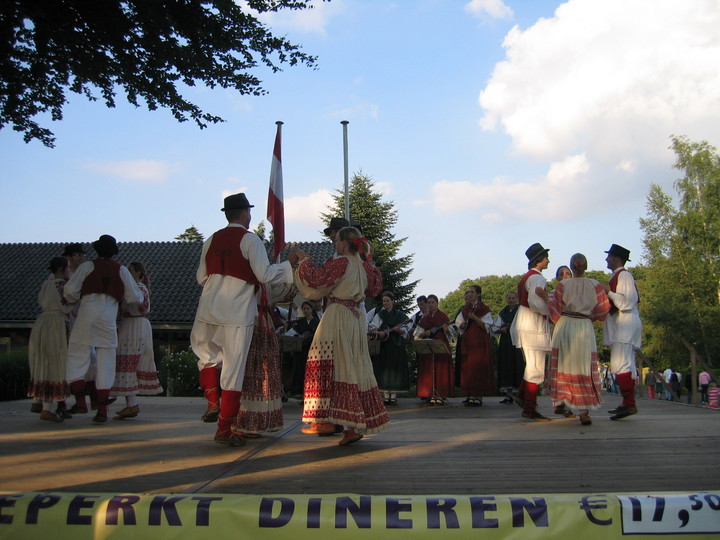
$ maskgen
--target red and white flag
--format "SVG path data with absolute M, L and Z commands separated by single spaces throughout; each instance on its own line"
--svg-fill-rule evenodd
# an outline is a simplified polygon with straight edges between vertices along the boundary
M 267 210 L 267 219 L 273 225 L 274 248 L 274 259 L 277 263 L 279 255 L 284 248 L 285 244 L 284 210 L 283 187 L 282 165 L 281 156 L 281 127 L 284 122 L 276 121 L 277 129 L 272 159 L 268 197 Z

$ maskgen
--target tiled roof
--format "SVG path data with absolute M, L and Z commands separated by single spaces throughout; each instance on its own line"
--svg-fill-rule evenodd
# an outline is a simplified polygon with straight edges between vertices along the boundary
M 153 324 L 188 324 L 193 322 L 201 289 L 196 281 L 195 274 L 202 247 L 202 243 L 173 241 L 169 242 L 119 242 L 119 254 L 114 258 L 125 265 L 137 260 L 144 264 L 150 277 L 151 295 L 151 308 L 150 319 Z M 5 286 L 0 289 L 0 324 L 6 328 L 15 325 L 25 327 L 36 319 L 40 311 L 37 299 L 41 284 L 49 276 L 48 265 L 52 257 L 61 255 L 66 243 L 0 243 L 0 274 L 4 278 Z M 335 250 L 330 242 L 301 242 L 291 244 L 305 250 L 317 264 L 322 264 Z M 91 244 L 83 244 L 89 260 L 96 256 Z M 288 246 L 281 255 L 281 261 L 287 258 Z M 268 253 L 272 253 L 272 244 L 265 242 Z

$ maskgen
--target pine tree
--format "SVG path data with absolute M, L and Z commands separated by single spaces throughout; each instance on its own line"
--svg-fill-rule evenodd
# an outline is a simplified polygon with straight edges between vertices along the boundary
M 418 282 L 417 280 L 408 282 L 414 254 L 398 257 L 400 248 L 407 238 L 396 239 L 392 229 L 399 219 L 393 201 L 383 201 L 381 194 L 374 190 L 374 183 L 371 177 L 360 171 L 353 176 L 349 188 L 349 205 L 351 221 L 361 224 L 363 236 L 370 241 L 373 251 L 373 259 L 383 275 L 383 289 L 392 292 L 395 298 L 395 306 L 404 311 L 414 305 L 414 290 Z M 343 190 L 337 190 L 337 194 L 333 196 L 334 204 L 328 213 L 323 213 L 322 218 L 328 225 L 331 218 L 344 216 L 345 202 Z M 369 311 L 379 299 L 366 299 L 366 306 Z
M 176 240 L 187 242 L 196 242 L 200 243 L 204 242 L 204 237 L 197 229 L 193 224 L 191 227 L 187 228 L 183 233 L 175 237 Z

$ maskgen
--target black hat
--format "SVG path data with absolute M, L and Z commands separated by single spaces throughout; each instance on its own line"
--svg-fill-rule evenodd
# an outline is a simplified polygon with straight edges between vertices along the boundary
M 62 254 L 63 257 L 67 257 L 77 253 L 85 254 L 82 244 L 78 243 L 72 243 L 66 245 Z
M 237 193 L 239 194 L 230 195 L 224 199 L 224 206 L 221 211 L 236 209 L 242 209 L 251 208 L 255 206 L 250 204 L 244 193 Z
M 329 236 L 332 231 L 338 231 L 343 228 L 349 226 L 349 222 L 344 218 L 336 218 L 332 218 L 328 227 L 324 229 L 324 235 Z
M 624 261 L 630 261 L 629 257 L 630 251 L 625 248 L 621 246 L 616 244 L 612 244 L 609 250 L 604 252 L 614 256 L 618 257 Z
M 547 255 L 550 249 L 546 249 L 539 243 L 535 243 L 526 250 L 525 254 L 528 260 L 531 261 L 537 258 L 542 255 Z
M 113 236 L 107 235 L 102 235 L 98 240 L 92 243 L 93 247 L 99 256 L 104 257 L 109 257 L 118 253 L 118 248 L 116 240 Z

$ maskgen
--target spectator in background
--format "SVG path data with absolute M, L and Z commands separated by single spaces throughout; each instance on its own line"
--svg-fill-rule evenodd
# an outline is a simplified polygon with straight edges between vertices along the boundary
M 704 405 L 708 403 L 708 391 L 711 378 L 710 374 L 707 370 L 703 370 L 698 376 L 698 380 L 699 388 L 701 396 L 701 401 Z
M 645 380 L 644 382 L 647 387 L 648 395 L 648 399 L 654 399 L 655 395 L 655 386 L 657 381 L 654 373 L 652 370 L 648 370 L 647 374 L 645 376 Z

